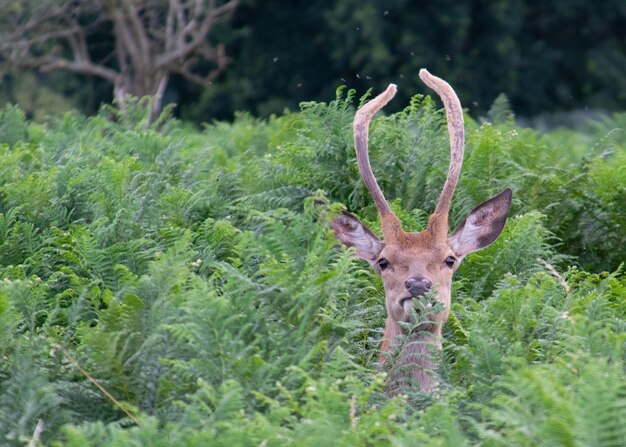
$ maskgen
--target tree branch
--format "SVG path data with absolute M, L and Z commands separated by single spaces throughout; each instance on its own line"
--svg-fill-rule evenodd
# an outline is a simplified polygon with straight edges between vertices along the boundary
M 40 68 L 41 71 L 46 72 L 62 69 L 81 74 L 98 76 L 111 83 L 115 83 L 120 73 L 110 68 L 106 67 L 87 61 L 73 61 L 60 58 L 46 57 L 41 58 L 31 58 L 32 66 L 36 66 Z
M 196 27 L 196 31 L 190 41 L 178 46 L 172 51 L 167 52 L 157 57 L 155 66 L 159 69 L 175 66 L 181 60 L 188 58 L 198 47 L 207 43 L 206 40 L 211 29 L 212 25 L 222 20 L 231 12 L 235 9 L 238 4 L 239 0 L 231 0 L 223 5 L 209 10 L 207 14 L 202 20 L 199 26 Z
M 138 43 L 138 57 L 140 57 L 142 65 L 147 66 L 149 62 L 148 58 L 150 57 L 150 45 L 148 40 L 146 31 L 132 0 L 122 0 L 122 3 L 127 12 L 127 16 L 135 38 Z
M 136 41 L 129 30 L 129 26 L 126 22 L 126 18 L 121 10 L 116 7 L 112 12 L 112 18 L 114 25 L 116 37 L 116 45 L 119 51 L 118 60 L 120 60 L 120 65 L 122 65 L 123 55 L 128 55 L 132 61 L 132 66 L 138 68 L 143 66 L 143 58 L 141 54 L 141 50 L 137 45 Z
M 189 60 L 184 64 L 176 68 L 174 72 L 195 83 L 202 85 L 209 85 L 222 73 L 227 66 L 230 60 L 225 54 L 225 50 L 223 45 L 219 45 L 216 50 L 214 56 L 217 66 L 216 68 L 210 71 L 205 75 L 198 74 L 194 71 L 192 66 L 195 61 L 193 60 Z

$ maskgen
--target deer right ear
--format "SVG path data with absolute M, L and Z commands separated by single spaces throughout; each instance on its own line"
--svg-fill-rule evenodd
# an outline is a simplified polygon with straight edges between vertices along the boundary
M 372 266 L 376 263 L 378 256 L 384 247 L 384 243 L 356 217 L 349 213 L 344 211 L 329 222 L 329 226 L 333 230 L 335 238 L 347 246 L 356 248 L 355 256 L 363 259 L 369 262 Z
M 484 202 L 472 210 L 467 217 L 455 230 L 449 238 L 449 244 L 457 256 L 461 258 L 468 254 L 482 249 L 494 242 L 500 234 L 504 227 L 511 204 L 512 196 L 512 190 L 507 188 L 499 194 Z

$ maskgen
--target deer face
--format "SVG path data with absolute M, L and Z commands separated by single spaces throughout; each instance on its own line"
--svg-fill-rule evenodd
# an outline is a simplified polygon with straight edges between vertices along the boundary
M 466 255 L 486 247 L 497 239 L 504 226 L 511 202 L 512 192 L 507 189 L 473 209 L 466 219 L 448 236 L 448 217 L 452 195 L 460 174 L 464 150 L 464 129 L 462 109 L 454 90 L 444 81 L 431 75 L 425 70 L 420 70 L 420 76 L 425 83 L 436 91 L 442 99 L 446 108 L 451 148 L 451 160 L 448 175 L 434 212 L 430 217 L 427 228 L 419 233 L 407 233 L 403 231 L 399 220 L 393 213 L 376 181 L 369 162 L 367 146 L 369 123 L 374 114 L 384 106 L 395 94 L 396 88 L 393 84 L 384 92 L 362 107 L 355 116 L 354 131 L 357 160 L 363 181 L 370 192 L 380 215 L 383 238 L 379 238 L 352 214 L 344 212 L 334 218 L 329 224 L 336 238 L 347 246 L 356 248 L 355 256 L 367 260 L 382 279 L 386 295 L 387 324 L 383 350 L 389 346 L 389 337 L 400 333 L 399 321 L 408 321 L 413 305 L 413 299 L 429 292 L 443 305 L 444 311 L 429 317 L 433 320 L 432 331 L 437 335 L 441 335 L 441 327 L 447 318 L 451 300 L 452 275 Z
M 409 321 L 413 299 L 421 296 L 426 293 L 435 292 L 438 300 L 448 309 L 450 302 L 450 287 L 454 265 L 450 267 L 446 264 L 446 260 L 454 256 L 446 245 L 436 246 L 429 246 L 422 234 L 407 235 L 404 244 L 384 246 L 374 267 L 381 276 L 386 294 L 386 308 L 388 316 L 397 321 Z
M 369 262 L 373 269 L 381 276 L 386 294 L 386 308 L 389 318 L 395 321 L 408 321 L 413 303 L 412 299 L 427 293 L 433 293 L 437 300 L 443 304 L 444 311 L 434 316 L 438 322 L 444 322 L 447 318 L 451 300 L 451 286 L 453 274 L 467 254 L 480 250 L 495 241 L 503 229 L 511 202 L 512 194 L 510 188 L 475 208 L 450 236 L 443 240 L 439 238 L 429 229 L 419 233 L 406 233 L 393 221 L 387 223 L 387 227 L 397 227 L 384 240 L 380 239 L 353 215 L 345 211 L 330 222 L 336 238 L 347 246 L 356 248 L 355 255 Z

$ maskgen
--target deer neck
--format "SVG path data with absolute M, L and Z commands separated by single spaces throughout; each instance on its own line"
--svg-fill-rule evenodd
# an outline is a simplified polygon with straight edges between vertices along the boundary
M 441 349 L 441 326 L 436 324 L 432 325 L 428 329 L 406 335 L 398 323 L 388 319 L 382 348 L 383 356 L 386 352 L 392 355 L 393 363 L 390 369 L 386 390 L 387 394 L 391 397 L 398 395 L 405 389 L 417 387 L 423 392 L 427 393 L 435 391 L 438 385 L 435 373 L 435 364 L 433 356 L 437 349 Z

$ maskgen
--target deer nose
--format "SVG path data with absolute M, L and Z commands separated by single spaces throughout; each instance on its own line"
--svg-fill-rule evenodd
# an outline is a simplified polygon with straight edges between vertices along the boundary
M 431 290 L 432 284 L 428 279 L 417 277 L 413 277 L 405 281 L 405 286 L 410 295 L 414 297 L 418 297 Z

